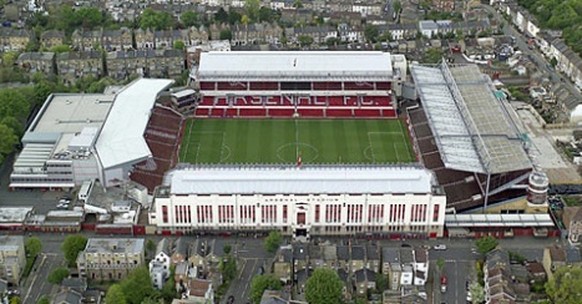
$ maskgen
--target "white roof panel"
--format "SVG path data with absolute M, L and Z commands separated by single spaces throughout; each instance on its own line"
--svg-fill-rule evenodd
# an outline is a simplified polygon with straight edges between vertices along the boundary
M 272 79 L 280 80 L 285 79 L 307 80 L 315 78 L 321 78 L 328 81 L 335 79 L 358 79 L 365 78 L 369 81 L 387 81 L 392 79 L 392 65 L 389 53 L 374 51 L 344 52 L 316 51 L 286 51 L 276 52 L 243 51 L 239 52 L 210 52 L 201 54 L 200 64 L 196 75 L 202 80 L 222 80 L 226 81 L 238 79 L 252 80 L 257 79 L 265 81 Z
M 171 189 L 171 194 L 297 194 L 330 193 L 338 194 L 345 193 L 431 193 L 433 176 L 429 170 L 415 167 L 308 167 L 298 168 L 290 167 L 205 167 L 197 168 L 176 170 L 170 173 Z
M 554 227 L 555 225 L 550 215 L 546 213 L 547 214 L 447 214 L 445 217 L 445 225 L 450 228 L 453 227 L 457 228 L 460 227 L 537 227 Z
M 151 152 L 143 136 L 147 124 L 158 93 L 169 87 L 173 82 L 173 80 L 167 79 L 147 79 L 143 78 L 133 82 L 122 90 L 116 97 L 113 105 L 103 127 L 96 144 L 96 149 L 102 164 L 105 169 L 141 160 L 151 156 Z

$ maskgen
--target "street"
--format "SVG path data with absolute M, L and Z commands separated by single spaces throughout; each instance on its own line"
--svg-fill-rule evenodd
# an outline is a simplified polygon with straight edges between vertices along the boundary
M 43 295 L 52 296 L 58 288 L 47 281 L 48 275 L 56 268 L 64 265 L 64 261 L 62 255 L 41 253 L 38 257 L 29 276 L 26 280 L 21 289 L 22 301 L 23 304 L 35 304 Z

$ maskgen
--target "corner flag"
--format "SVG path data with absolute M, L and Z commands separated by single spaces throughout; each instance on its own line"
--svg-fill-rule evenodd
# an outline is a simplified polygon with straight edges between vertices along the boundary
M 301 154 L 299 154 L 297 160 L 297 167 L 301 167 L 302 163 L 302 159 Z

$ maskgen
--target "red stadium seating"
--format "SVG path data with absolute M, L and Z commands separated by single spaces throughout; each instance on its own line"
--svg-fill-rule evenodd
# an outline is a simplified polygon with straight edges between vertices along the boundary
M 225 116 L 228 117 L 234 117 L 238 116 L 238 109 L 236 108 L 228 108 L 227 110 L 226 108 Z
M 391 106 L 390 100 L 390 96 L 364 96 L 361 105 L 364 106 Z
M 342 90 L 342 86 L 341 82 L 313 82 L 312 86 L 313 90 Z
M 352 110 L 350 109 L 327 109 L 326 112 L 326 116 L 329 117 L 352 117 Z
M 250 90 L 272 90 L 274 91 L 279 89 L 279 85 L 278 82 L 250 82 Z
M 273 117 L 292 117 L 295 112 L 293 108 L 271 108 L 273 109 L 268 109 L 267 115 Z
M 217 90 L 221 91 L 222 90 L 228 91 L 233 90 L 247 90 L 247 83 L 245 82 L 218 82 L 217 85 Z
M 204 105 L 211 106 L 214 104 L 214 97 L 212 96 L 204 96 L 201 101 L 200 104 L 200 105 Z
M 239 111 L 239 116 L 244 117 L 263 117 L 267 116 L 267 110 L 258 108 L 257 109 L 253 108 L 240 108 Z
M 197 108 L 195 112 L 195 116 L 208 116 L 210 111 L 208 108 Z
M 355 109 L 354 112 L 354 116 L 357 117 L 382 117 L 382 114 L 380 109 Z
M 216 102 L 215 105 L 220 106 L 227 106 L 228 104 L 227 98 L 225 97 L 217 97 L 215 101 Z
M 377 90 L 390 90 L 391 88 L 391 83 L 389 82 L 376 82 L 376 84 L 375 85 Z
M 344 97 L 342 96 L 328 96 L 329 106 L 343 106 L 344 104 Z
M 382 116 L 385 117 L 391 117 L 396 118 L 397 116 L 397 114 L 395 110 L 393 109 L 383 109 L 382 112 Z
M 374 90 L 374 83 L 372 82 L 344 82 L 344 90 Z
M 211 111 L 210 116 L 215 117 L 224 117 L 225 115 L 225 109 L 221 108 L 213 108 Z
M 324 109 L 318 109 L 308 108 L 310 109 L 302 108 L 298 108 L 298 112 L 301 118 L 302 117 L 324 117 Z

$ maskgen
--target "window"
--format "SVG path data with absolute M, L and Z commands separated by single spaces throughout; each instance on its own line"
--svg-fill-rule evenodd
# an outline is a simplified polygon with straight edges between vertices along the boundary
M 168 207 L 166 206 L 162 206 L 162 217 L 163 223 L 168 223 Z
M 320 219 L 320 206 L 319 204 L 315 206 L 315 222 L 318 223 L 319 223 Z
M 289 206 L 285 205 L 283 207 L 283 222 L 286 223 L 287 223 L 288 215 L 287 216 L 288 211 L 288 207 Z
M 437 222 L 439 219 L 439 211 L 440 205 L 436 204 L 435 206 L 434 204 L 433 211 L 433 222 Z

